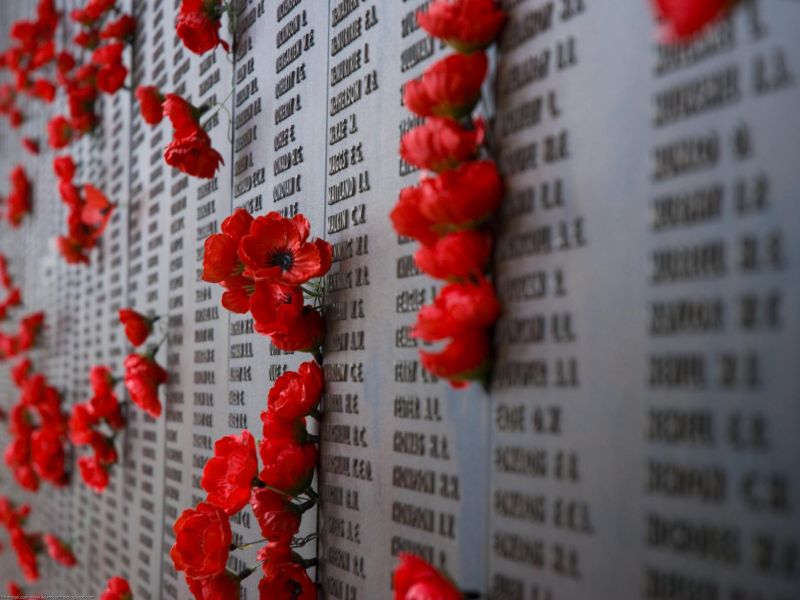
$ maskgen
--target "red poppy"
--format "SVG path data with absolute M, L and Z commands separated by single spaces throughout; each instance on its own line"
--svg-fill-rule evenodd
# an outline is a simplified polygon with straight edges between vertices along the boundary
M 312 480 L 318 457 L 317 446 L 311 443 L 301 444 L 265 439 L 259 444 L 259 451 L 263 465 L 259 478 L 269 486 L 293 496 L 299 494 L 309 486 Z
M 299 530 L 301 520 L 300 509 L 285 496 L 267 488 L 254 489 L 250 502 L 254 514 L 259 524 L 263 537 L 269 541 L 288 544 Z
M 224 220 L 221 226 L 221 233 L 213 234 L 206 238 L 203 259 L 203 272 L 202 279 L 207 282 L 218 283 L 241 274 L 245 267 L 239 258 L 237 252 L 240 240 L 249 232 L 253 218 L 247 210 L 240 208 Z
M 302 351 L 307 352 L 313 352 L 322 344 L 325 334 L 325 321 L 321 314 L 310 305 L 306 305 L 296 319 L 286 324 L 284 328 L 269 334 L 272 342 L 275 347 L 288 352 Z M 257 321 L 254 326 L 255 332 L 266 333 L 260 329 Z
M 190 136 L 174 138 L 165 149 L 164 156 L 166 163 L 182 172 L 199 178 L 210 179 L 224 162 L 223 158 L 211 145 L 210 139 L 203 129 L 197 129 Z
M 163 120 L 163 114 L 162 104 L 164 100 L 159 90 L 156 86 L 142 86 L 136 87 L 135 96 L 139 102 L 141 114 L 144 121 L 151 125 L 157 125 Z
M 28 137 L 22 138 L 23 147 L 30 153 L 34 155 L 38 155 L 40 150 L 38 141 Z
M 100 596 L 99 600 L 131 600 L 133 597 L 130 586 L 124 578 L 118 576 L 114 576 L 108 581 L 105 589 Z
M 390 213 L 390 218 L 396 232 L 400 235 L 412 238 L 426 244 L 434 244 L 438 238 L 435 228 L 435 224 L 422 213 L 420 207 L 423 193 L 419 187 L 406 187 L 401 190 L 398 201 Z
M 168 378 L 167 372 L 148 355 L 130 353 L 124 362 L 125 372 L 124 378 L 125 384 L 133 402 L 152 417 L 157 419 L 160 415 L 162 408 L 158 396 L 158 386 L 166 382 Z
M 83 456 L 77 459 L 80 475 L 87 486 L 96 493 L 102 493 L 108 485 L 109 481 L 109 476 L 105 467 L 93 456 Z
M 51 534 L 44 534 L 43 539 L 48 554 L 52 559 L 61 564 L 68 567 L 74 566 L 77 562 L 69 546 L 62 541 L 57 537 Z
M 100 39 L 111 39 L 124 40 L 132 36 L 136 27 L 136 19 L 132 16 L 125 14 L 110 22 L 100 31 Z
M 112 393 L 95 393 L 89 401 L 89 406 L 95 419 L 108 419 L 115 420 L 119 411 L 119 402 L 117 397 Z
M 416 253 L 414 258 L 417 265 L 421 270 L 429 275 L 438 279 L 461 279 L 477 274 L 483 273 L 491 257 L 493 238 L 490 231 L 482 230 L 465 230 L 449 234 L 439 239 L 433 245 L 423 245 Z
M 32 366 L 32 361 L 28 358 L 24 358 L 15 365 L 11 370 L 11 374 L 12 380 L 15 384 L 18 387 L 22 386 L 29 376 Z
M 51 147 L 55 149 L 63 148 L 69 144 L 72 138 L 73 132 L 69 121 L 63 115 L 57 115 L 48 122 L 48 142 Z
M 163 116 L 167 116 L 170 120 L 174 129 L 174 136 L 177 138 L 189 136 L 200 129 L 199 121 L 200 111 L 180 96 L 172 93 L 169 93 L 164 96 L 162 103 L 162 108 Z
M 76 65 L 76 61 L 73 55 L 69 51 L 63 50 L 58 53 L 56 60 L 56 66 L 59 73 L 65 75 L 74 69 Z
M 503 186 L 500 174 L 493 160 L 467 162 L 454 170 L 444 172 L 433 178 L 424 179 L 420 185 L 422 192 L 419 202 L 419 211 L 429 220 L 436 224 L 440 230 L 446 231 L 453 228 L 473 227 L 489 218 L 498 208 L 503 196 Z
M 212 49 L 221 44 L 227 53 L 229 48 L 227 43 L 220 39 L 219 34 L 221 23 L 221 18 L 224 8 L 221 0 L 182 0 L 176 22 L 176 30 L 178 37 L 182 40 L 185 47 L 196 54 L 202 54 Z
M 229 435 L 217 440 L 214 445 L 214 456 L 207 461 L 202 474 L 201 485 L 206 492 L 208 502 L 223 509 L 229 515 L 235 514 L 247 505 L 250 498 L 252 483 L 258 472 L 258 463 L 254 438 L 247 430 L 242 430 L 241 437 Z
M 27 465 L 23 465 L 16 468 L 11 472 L 17 483 L 24 489 L 35 493 L 39 487 L 39 481 L 38 477 L 31 466 Z
M 53 83 L 45 79 L 37 79 L 32 86 L 31 91 L 32 95 L 47 103 L 51 103 L 55 99 L 56 93 L 56 88 Z
M 170 552 L 175 569 L 184 572 L 190 578 L 204 578 L 221 574 L 224 570 L 228 558 L 232 536 L 228 515 L 220 508 L 202 501 L 194 508 L 186 509 L 174 524 L 175 542 Z
M 31 437 L 31 458 L 33 467 L 39 477 L 56 485 L 63 485 L 65 476 L 65 462 L 66 458 L 60 431 L 54 426 L 41 427 L 34 431 Z
M 403 553 L 400 556 L 400 564 L 393 573 L 394 600 L 462 600 L 463 596 L 450 580 L 445 577 L 429 564 L 420 558 L 411 554 Z
M 257 217 L 250 226 L 249 233 L 241 239 L 238 252 L 241 259 L 245 265 L 245 275 L 258 279 L 277 281 L 292 285 L 299 285 L 328 271 L 332 262 L 332 248 L 329 243 L 319 239 L 309 243 L 310 224 L 304 216 L 299 214 L 290 219 L 284 217 L 277 212 L 271 212 L 266 215 Z
M 88 49 L 94 49 L 99 45 L 100 41 L 99 31 L 96 29 L 84 29 L 76 34 L 73 38 L 73 41 L 77 46 Z
M 100 91 L 109 94 L 113 94 L 123 87 L 129 70 L 121 63 L 114 63 L 116 64 L 105 65 L 100 68 L 97 75 L 97 86 Z
M 101 365 L 95 365 L 90 368 L 89 377 L 90 385 L 94 394 L 107 394 L 112 392 L 115 381 L 113 375 L 108 367 Z
M 255 322 L 255 328 L 260 334 L 271 335 L 276 332 L 285 330 L 290 323 L 294 323 L 299 317 L 303 309 L 303 293 L 300 287 L 270 281 L 260 281 L 255 284 L 255 291 L 250 298 L 249 307 Z
M 291 421 L 310 414 L 320 401 L 324 383 L 324 377 L 322 369 L 314 360 L 302 363 L 297 372 L 287 371 L 276 380 L 268 395 L 268 409 L 279 418 L 284 420 Z
M 488 365 L 491 350 L 488 329 L 474 329 L 453 338 L 441 352 L 435 353 L 420 351 L 421 362 L 424 368 L 434 375 L 448 379 L 451 385 L 456 388 L 465 387 L 470 380 L 479 380 L 483 378 Z
M 226 309 L 232 312 L 240 314 L 246 314 L 250 309 L 250 298 L 255 288 L 252 279 L 242 276 L 236 276 L 228 278 L 221 283 L 226 289 L 222 296 L 221 302 Z
M 85 252 L 85 247 L 69 236 L 59 236 L 56 241 L 60 253 L 68 264 L 89 264 L 89 257 Z
M 279 449 L 288 444 L 303 444 L 308 440 L 308 435 L 305 418 L 298 418 L 291 421 L 279 418 L 273 411 L 267 410 L 261 412 L 260 417 L 263 423 L 262 434 L 266 443 L 271 447 Z
M 665 37 L 668 42 L 686 40 L 698 34 L 708 26 L 723 17 L 733 4 L 733 0 L 653 0 L 655 10 L 659 18 L 665 21 Z
M 417 20 L 420 26 L 432 36 L 444 40 L 458 51 L 467 53 L 487 47 L 496 39 L 505 20 L 505 15 L 494 0 L 434 0 L 426 11 L 417 12 Z
M 103 192 L 91 185 L 85 183 L 83 190 L 85 201 L 82 208 L 81 219 L 85 224 L 97 228 L 94 232 L 95 237 L 99 237 L 102 233 L 111 217 L 115 205 L 111 203 Z
M 36 552 L 31 539 L 20 527 L 14 527 L 9 530 L 11 540 L 11 544 L 16 554 L 19 566 L 25 579 L 31 582 L 38 580 L 39 576 L 38 568 L 36 558 Z
M 259 583 L 259 599 L 264 600 L 317 600 L 317 587 L 310 579 L 304 567 L 295 562 L 282 563 L 271 561 L 263 565 L 264 576 Z
M 408 82 L 404 88 L 403 102 L 409 110 L 423 117 L 437 116 L 462 117 L 468 115 L 472 110 L 480 96 L 481 86 L 487 73 L 488 63 L 486 56 L 482 51 L 470 55 L 454 54 L 440 60 L 426 70 L 421 79 Z
M 196 600 L 238 600 L 240 597 L 240 581 L 237 575 L 227 570 L 216 576 L 199 579 L 193 579 L 187 576 L 186 580 L 190 590 Z
M 98 464 L 106 467 L 118 463 L 118 455 L 114 446 L 112 439 L 98 432 L 94 432 L 91 439 L 90 444 L 94 453 Z
M 401 137 L 400 155 L 409 163 L 418 167 L 439 172 L 456 167 L 461 163 L 473 158 L 483 141 L 484 133 L 484 125 L 483 120 L 477 119 L 475 129 L 466 129 L 453 119 L 442 117 L 431 117 L 422 125 L 415 128 Z
M 138 347 L 146 341 L 153 329 L 153 319 L 150 318 L 130 308 L 124 308 L 119 310 L 119 317 L 120 323 L 124 326 L 126 336 L 131 344 Z
M 92 427 L 97 421 L 90 406 L 83 404 L 76 404 L 72 406 L 72 411 L 69 423 L 69 436 L 72 443 L 79 446 L 90 443 L 93 433 Z
M 70 154 L 54 158 L 53 163 L 53 169 L 58 179 L 64 181 L 68 182 L 72 180 L 75 174 L 76 166 Z

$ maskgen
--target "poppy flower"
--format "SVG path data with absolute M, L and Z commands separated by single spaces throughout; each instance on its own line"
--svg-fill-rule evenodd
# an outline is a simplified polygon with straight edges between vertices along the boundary
M 210 179 L 224 162 L 223 158 L 211 145 L 210 139 L 203 129 L 198 129 L 186 137 L 175 137 L 165 149 L 164 156 L 166 163 L 182 172 L 199 178 Z
M 439 239 L 431 245 L 423 245 L 414 256 L 415 262 L 420 269 L 427 274 L 438 279 L 461 279 L 484 272 L 491 257 L 493 238 L 490 231 L 482 230 L 465 230 L 449 234 Z
M 295 562 L 278 563 L 270 561 L 264 564 L 263 569 L 264 575 L 259 583 L 259 599 L 264 600 L 317 600 L 317 587 L 310 579 L 305 568 Z
M 95 365 L 90 368 L 89 377 L 90 385 L 94 394 L 107 394 L 112 392 L 115 380 L 109 368 L 102 365 Z
M 299 214 L 292 218 L 286 218 L 274 211 L 266 215 L 255 218 L 250 227 L 249 233 L 241 239 L 238 254 L 245 266 L 245 275 L 258 280 L 262 279 L 294 285 L 300 285 L 311 279 L 322 275 L 328 271 L 332 263 L 332 248 L 329 243 L 319 239 L 309 243 L 310 224 L 304 216 Z
M 154 320 L 130 308 L 123 308 L 119 310 L 119 317 L 120 323 L 124 326 L 126 336 L 131 344 L 135 346 L 139 346 L 145 342 L 152 331 Z
M 43 534 L 43 540 L 48 554 L 52 559 L 61 564 L 68 567 L 74 566 L 77 562 L 69 546 L 62 541 L 57 537 L 51 534 Z
M 200 111 L 195 107 L 179 95 L 173 93 L 169 93 L 164 96 L 162 103 L 162 114 L 170 119 L 174 129 L 174 136 L 177 138 L 189 136 L 196 131 L 201 128 L 199 123 Z
M 32 366 L 32 361 L 28 358 L 24 358 L 15 365 L 11 370 L 11 374 L 12 380 L 15 384 L 18 387 L 22 386 L 29 376 Z
M 31 94 L 37 98 L 47 103 L 51 103 L 55 99 L 56 93 L 56 88 L 53 83 L 45 79 L 37 79 L 33 84 L 31 90 Z
M 199 55 L 214 49 L 218 45 L 222 45 L 226 52 L 229 48 L 228 44 L 219 38 L 219 33 L 221 22 L 221 18 L 224 8 L 221 0 L 182 0 L 176 20 L 176 32 L 186 48 Z
M 124 578 L 118 576 L 114 576 L 108 581 L 105 589 L 101 594 L 99 600 L 132 600 L 133 596 L 130 586 Z
M 99 30 L 95 29 L 85 29 L 78 32 L 73 38 L 73 43 L 82 48 L 89 49 L 95 49 L 100 43 L 100 39 Z
M 38 141 L 32 138 L 26 137 L 22 139 L 22 144 L 25 149 L 30 153 L 34 155 L 38 155 L 40 150 Z
M 300 287 L 269 281 L 260 281 L 255 284 L 255 291 L 250 298 L 249 307 L 255 322 L 255 328 L 260 334 L 271 335 L 278 331 L 282 331 L 298 319 L 303 309 L 303 293 Z
M 434 353 L 420 350 L 420 356 L 423 367 L 436 376 L 448 379 L 452 387 L 457 388 L 465 387 L 470 380 L 478 380 L 482 379 L 488 366 L 491 350 L 488 329 L 474 329 L 452 338 L 442 352 Z
M 89 264 L 89 256 L 86 254 L 85 249 L 82 245 L 72 238 L 68 236 L 58 236 L 56 241 L 59 252 L 68 264 Z
M 221 283 L 226 290 L 222 295 L 221 304 L 229 311 L 239 314 L 246 314 L 250 309 L 250 298 L 254 291 L 255 287 L 253 280 L 249 278 L 239 275 L 239 276 L 230 277 Z
M 127 76 L 127 69 L 122 63 L 122 55 L 125 45 L 121 42 L 112 42 L 98 48 L 93 52 L 92 59 L 92 63 L 98 66 L 96 77 L 97 88 L 101 91 L 109 94 L 113 94 L 121 88 Z
M 70 441 L 75 445 L 85 445 L 91 442 L 92 434 L 92 427 L 97 421 L 91 408 L 84 404 L 76 404 L 72 406 L 72 411 L 69 423 L 69 433 Z
M 73 133 L 70 122 L 63 115 L 57 115 L 48 122 L 48 142 L 51 147 L 55 149 L 63 148 L 70 143 Z
M 401 140 L 400 153 L 403 159 L 414 166 L 438 172 L 453 168 L 475 156 L 479 147 L 483 142 L 485 127 L 482 119 L 477 119 L 475 129 L 466 129 L 453 119 L 442 117 L 431 117 L 423 124 L 404 134 Z
M 124 40 L 131 37 L 135 30 L 136 24 L 136 20 L 132 15 L 124 14 L 116 19 L 107 23 L 100 33 L 100 39 L 109 39 Z
M 258 445 L 263 467 L 258 477 L 267 485 L 293 496 L 299 494 L 311 484 L 318 458 L 318 451 L 316 445 L 309 443 L 303 444 L 265 439 Z
M 253 480 L 259 471 L 254 438 L 247 430 L 243 430 L 240 437 L 235 435 L 224 436 L 214 443 L 214 456 L 206 462 L 201 479 L 201 486 L 207 493 L 208 502 L 223 509 L 229 516 L 238 512 L 249 502 Z
M 734 0 L 653 0 L 655 10 L 659 18 L 664 21 L 665 42 L 685 41 L 698 34 L 708 26 L 723 17 L 733 4 Z
M 244 265 L 239 258 L 237 253 L 240 240 L 249 232 L 253 218 L 247 210 L 239 208 L 222 222 L 220 233 L 210 235 L 205 242 L 203 260 L 203 272 L 202 279 L 207 282 L 218 283 L 237 275 L 241 274 L 244 269 Z
M 240 581 L 237 575 L 227 570 L 216 576 L 199 579 L 194 579 L 186 577 L 187 584 L 191 592 L 196 600 L 238 600 L 240 597 Z
M 322 344 L 325 334 L 325 321 L 321 314 L 310 305 L 306 305 L 298 316 L 293 321 L 286 323 L 284 327 L 269 334 L 272 342 L 275 347 L 288 352 L 302 351 L 307 352 L 313 352 Z M 256 332 L 264 334 L 266 332 L 261 330 L 257 321 L 253 327 Z
M 435 223 L 426 217 L 422 212 L 420 208 L 422 197 L 422 191 L 419 187 L 411 186 L 402 189 L 397 202 L 389 215 L 396 232 L 400 235 L 412 238 L 426 244 L 434 244 L 439 237 L 435 229 Z
M 103 192 L 91 185 L 86 184 L 82 187 L 85 200 L 81 212 L 81 220 L 87 225 L 97 227 L 96 236 L 99 237 L 109 221 L 115 205 L 111 203 Z
M 152 417 L 157 419 L 160 415 L 162 409 L 158 394 L 158 386 L 166 382 L 168 378 L 167 372 L 148 355 L 130 353 L 124 362 L 125 372 L 124 378 L 125 384 L 133 402 Z
M 38 568 L 36 558 L 36 552 L 31 539 L 20 527 L 15 527 L 10 529 L 11 546 L 14 550 L 22 573 L 26 580 L 32 582 L 38 580 L 39 576 Z
M 250 500 L 251 507 L 265 539 L 273 542 L 284 543 L 289 543 L 299 530 L 301 517 L 298 507 L 285 496 L 267 488 L 259 488 L 254 490 Z
M 494 161 L 485 160 L 465 163 L 456 169 L 444 172 L 433 178 L 424 179 L 420 185 L 422 193 L 419 200 L 419 210 L 428 220 L 436 224 L 437 228 L 444 231 L 474 226 L 488 219 L 498 208 L 503 196 L 503 186 L 500 174 Z
M 505 15 L 494 0 L 434 0 L 426 11 L 417 12 L 417 23 L 432 36 L 443 40 L 460 52 L 468 53 L 488 46 L 496 39 L 505 21 Z
M 59 156 L 53 159 L 53 170 L 59 180 L 66 181 L 70 181 L 73 179 L 76 169 L 74 161 L 70 155 Z
M 305 444 L 308 438 L 305 418 L 299 418 L 292 420 L 286 420 L 279 417 L 271 410 L 266 410 L 261 412 L 260 417 L 263 425 L 262 430 L 262 434 L 266 443 L 271 447 L 281 447 L 290 444 Z
M 90 444 L 94 452 L 95 458 L 100 465 L 106 467 L 118 463 L 118 455 L 113 444 L 113 440 L 99 432 L 95 431 L 91 437 Z
M 439 116 L 459 118 L 469 114 L 480 97 L 481 86 L 486 76 L 488 65 L 487 57 L 482 51 L 467 55 L 456 53 L 438 61 L 425 71 L 421 79 L 408 82 L 404 88 L 403 101 L 405 106 L 414 113 L 423 117 Z
M 194 508 L 189 508 L 184 511 L 174 524 L 175 542 L 170 552 L 176 571 L 183 571 L 190 578 L 203 578 L 215 576 L 224 572 L 229 553 L 232 536 L 228 515 L 220 508 L 209 503 L 201 502 Z
M 32 467 L 26 464 L 27 465 L 22 465 L 13 469 L 12 474 L 15 480 L 20 487 L 31 492 L 36 492 L 39 487 L 39 479 Z
M 53 426 L 36 428 L 31 437 L 31 459 L 33 467 L 39 477 L 54 484 L 59 485 L 64 483 L 66 457 L 60 431 Z
M 463 596 L 450 580 L 445 577 L 423 559 L 411 554 L 400 553 L 400 564 L 393 573 L 394 600 L 416 600 L 420 599 L 441 600 L 462 600 Z
M 320 401 L 324 383 L 324 377 L 322 369 L 314 360 L 302 363 L 297 371 L 288 371 L 278 378 L 270 390 L 267 401 L 269 410 L 280 419 L 291 421 L 310 414 Z
M 142 85 L 136 88 L 135 94 L 140 106 L 140 110 L 143 120 L 150 125 L 157 125 L 163 120 L 163 114 L 162 104 L 164 100 L 159 90 L 156 86 L 146 86 Z
M 93 456 L 83 456 L 78 459 L 78 466 L 81 477 L 87 486 L 96 493 L 102 493 L 108 485 L 109 481 L 109 476 L 105 467 Z

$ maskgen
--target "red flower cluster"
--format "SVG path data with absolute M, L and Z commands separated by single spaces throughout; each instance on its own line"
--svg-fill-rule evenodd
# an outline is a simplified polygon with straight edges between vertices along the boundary
M 58 237 L 57 242 L 60 253 L 68 264 L 89 264 L 89 251 L 95 247 L 106 228 L 116 205 L 111 203 L 102 191 L 86 183 L 81 189 L 73 181 L 76 167 L 70 155 L 54 158 L 53 169 L 59 181 L 58 188 L 62 200 L 67 206 L 69 211 L 67 219 L 68 230 L 66 235 Z
M 71 18 L 83 28 L 72 40 L 77 46 L 93 51 L 87 64 L 78 65 L 73 55 L 65 49 L 55 57 L 58 83 L 66 91 L 69 111 L 69 116 L 59 115 L 52 118 L 48 124 L 49 145 L 56 149 L 63 148 L 95 127 L 97 120 L 95 104 L 100 93 L 114 94 L 123 86 L 128 73 L 122 59 L 126 44 L 132 38 L 136 22 L 132 16 L 123 14 L 112 21 L 108 20 L 115 10 L 115 2 L 111 0 L 88 0 L 83 7 L 72 11 Z M 51 93 L 54 98 L 56 90 L 54 86 Z
M 133 596 L 129 583 L 123 577 L 115 576 L 108 581 L 105 590 L 99 595 L 99 600 L 132 600 Z
M 440 353 L 421 352 L 423 366 L 435 375 L 447 378 L 454 387 L 464 387 L 468 381 L 485 379 L 491 353 L 490 330 L 501 311 L 491 283 L 485 277 L 491 258 L 493 239 L 489 224 L 503 197 L 503 182 L 494 160 L 481 160 L 479 154 L 485 133 L 482 120 L 473 121 L 470 116 L 480 96 L 480 89 L 487 72 L 487 59 L 483 50 L 493 42 L 506 18 L 494 0 L 434 0 L 426 12 L 417 13 L 418 23 L 431 35 L 442 39 L 458 51 L 433 64 L 421 78 L 406 85 L 403 100 L 411 111 L 427 120 L 401 138 L 400 155 L 409 164 L 436 173 L 422 179 L 419 185 L 403 189 L 390 217 L 398 234 L 418 240 L 423 245 L 414 256 L 418 268 L 432 277 L 447 281 L 435 302 L 421 311 L 413 334 L 427 342 L 449 341 Z
M 255 331 L 270 336 L 274 345 L 283 350 L 316 352 L 324 337 L 324 319 L 314 306 L 305 304 L 303 284 L 328 272 L 332 263 L 332 246 L 322 239 L 309 240 L 310 224 L 302 214 L 289 219 L 274 211 L 254 219 L 246 210 L 239 208 L 221 224 L 221 232 L 206 238 L 203 265 L 203 281 L 220 283 L 226 290 L 222 298 L 223 306 L 233 312 L 244 314 L 251 311 L 255 324 Z
M 46 78 L 40 75 L 40 71 L 55 60 L 55 44 L 54 40 L 59 17 L 54 0 L 39 0 L 36 19 L 15 21 L 9 33 L 12 44 L 0 57 L 0 68 L 8 68 L 15 83 L 0 85 L 0 113 L 8 117 L 12 127 L 18 127 L 23 121 L 22 110 L 16 105 L 20 93 L 45 102 L 52 102 L 55 96 L 55 85 Z
M 210 138 L 201 125 L 200 120 L 203 110 L 196 108 L 181 97 L 175 94 L 165 94 L 162 106 L 163 115 L 169 118 L 174 128 L 173 139 L 165 148 L 164 155 L 165 162 L 171 166 L 191 176 L 207 179 L 213 178 L 220 165 L 224 163 L 223 157 L 212 147 Z
M 9 432 L 12 440 L 5 449 L 4 460 L 20 486 L 31 491 L 36 491 L 42 479 L 58 487 L 65 485 L 67 480 L 65 444 L 66 440 L 67 419 L 61 408 L 62 398 L 56 389 L 48 384 L 44 374 L 30 374 L 31 366 L 30 361 L 24 360 L 13 369 L 12 377 L 21 390 L 19 400 L 12 408 L 9 415 Z
M 72 444 L 77 447 L 90 446 L 93 452 L 93 456 L 83 456 L 78 459 L 78 467 L 82 478 L 87 486 L 97 493 L 101 493 L 108 485 L 110 468 L 119 461 L 114 444 L 114 438 L 117 432 L 125 426 L 125 421 L 118 398 L 113 390 L 116 381 L 108 368 L 97 364 L 91 368 L 89 377 L 93 395 L 88 402 L 73 405 L 69 426 L 69 434 Z M 101 429 L 103 422 L 111 429 L 111 434 L 104 433 Z
M 662 36 L 665 42 L 671 43 L 689 40 L 726 15 L 736 0 L 653 0 L 653 5 L 659 19 L 664 21 Z
M 30 349 L 34 346 L 43 327 L 44 319 L 44 312 L 36 312 L 28 315 L 21 319 L 18 329 L 17 334 L 6 334 L 0 330 L 0 360 L 16 356 Z
M 176 22 L 176 32 L 186 48 L 197 54 L 202 54 L 221 45 L 225 51 L 229 51 L 229 44 L 219 37 L 219 32 L 221 25 L 221 18 L 225 10 L 223 0 L 182 0 Z
M 450 580 L 421 558 L 411 554 L 400 554 L 401 563 L 394 571 L 393 576 L 394 600 L 416 600 L 420 599 L 431 600 L 462 600 L 463 596 Z
M 15 228 L 19 227 L 24 216 L 31 212 L 31 185 L 25 170 L 22 166 L 18 165 L 12 171 L 10 177 L 10 192 L 6 200 L 6 217 L 11 227 Z
M 316 445 L 306 431 L 306 417 L 316 413 L 323 389 L 323 371 L 315 361 L 302 363 L 297 372 L 286 372 L 276 381 L 267 398 L 267 409 L 261 413 L 264 439 L 258 444 L 258 456 L 254 437 L 247 431 L 223 437 L 215 442 L 214 455 L 205 466 L 200 484 L 207 493 L 206 501 L 183 513 L 174 525 L 176 541 L 170 553 L 176 569 L 185 573 L 190 588 L 196 599 L 239 598 L 239 577 L 225 570 L 231 543 L 229 517 L 239 512 L 249 503 L 268 544 L 257 554 L 262 563 L 263 577 L 259 586 L 260 598 L 273 600 L 316 599 L 316 588 L 309 578 L 301 559 L 292 553 L 291 542 L 299 530 L 302 514 L 314 505 L 316 494 L 309 489 L 317 463 L 318 453 Z M 301 501 L 304 493 L 312 499 Z M 259 471 L 259 455 L 263 464 Z

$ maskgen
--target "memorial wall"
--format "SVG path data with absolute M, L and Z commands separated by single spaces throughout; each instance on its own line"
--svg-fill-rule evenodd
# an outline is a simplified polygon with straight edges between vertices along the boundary
M 169 377 L 158 393 L 163 410 L 156 418 L 128 403 L 125 426 L 112 439 L 119 457 L 101 494 L 86 486 L 74 462 L 85 450 L 67 447 L 68 484 L 23 490 L 7 468 L 0 473 L 0 495 L 31 508 L 26 528 L 51 532 L 70 544 L 78 564 L 71 568 L 41 560 L 39 581 L 26 583 L 7 536 L 0 532 L 0 584 L 15 580 L 30 594 L 97 597 L 114 575 L 127 579 L 137 600 L 192 598 L 170 555 L 176 518 L 207 497 L 200 481 L 217 439 L 247 429 L 260 440 L 268 393 L 278 378 L 310 359 L 307 353 L 282 351 L 255 327 L 253 317 L 223 308 L 223 287 L 203 279 L 205 242 L 238 207 L 253 215 L 307 216 L 314 237 L 332 244 L 332 265 L 324 278 L 324 388 L 319 421 L 309 418 L 309 432 L 319 438 L 318 505 L 304 514 L 297 538 L 321 599 L 370 600 L 392 598 L 392 574 L 402 553 L 414 553 L 449 575 L 460 589 L 498 600 L 796 600 L 800 597 L 800 319 L 800 210 L 795 196 L 800 192 L 800 3 L 792 0 L 744 0 L 690 41 L 661 44 L 652 5 L 644 0 L 510 0 L 499 3 L 507 15 L 476 110 L 486 123 L 485 148 L 501 171 L 506 192 L 493 223 L 492 279 L 503 311 L 491 334 L 495 357 L 487 382 L 457 389 L 424 368 L 412 330 L 422 305 L 430 304 L 446 282 L 425 275 L 413 261 L 418 244 L 396 232 L 389 217 L 402 189 L 417 184 L 424 172 L 399 157 L 400 137 L 422 122 L 403 103 L 404 88 L 452 50 L 418 26 L 415 15 L 431 3 L 420 0 L 238 0 L 222 19 L 221 38 L 237 40 L 234 49 L 193 54 L 174 33 L 181 0 L 117 0 L 116 11 L 133 15 L 137 24 L 123 59 L 129 69 L 124 89 L 98 97 L 96 126 L 67 148 L 77 166 L 74 181 L 96 185 L 116 206 L 87 264 L 67 264 L 54 241 L 67 230 L 68 209 L 59 196 L 47 123 L 70 108 L 61 92 L 51 104 L 24 100 L 25 119 L 18 129 L 0 129 L 0 196 L 9 196 L 8 173 L 23 164 L 32 186 L 32 210 L 17 229 L 0 224 L 0 249 L 24 301 L 0 326 L 10 332 L 27 313 L 45 311 L 44 328 L 28 358 L 62 396 L 65 413 L 91 397 L 89 369 L 104 363 L 120 378 L 131 346 L 118 320 L 122 307 L 157 317 L 150 340 Z M 168 118 L 153 127 L 142 120 L 134 89 L 150 84 L 206 109 L 198 119 L 224 162 L 211 178 L 196 178 L 166 164 L 162 154 L 174 134 Z M 20 395 L 9 358 L 0 363 L 0 446 L 12 443 L 9 414 Z M 247 544 L 264 536 L 249 507 L 232 517 L 232 544 Z M 37 1 L 17 0 L 0 4 L 0 30 L 36 15 Z M 259 563 L 256 546 L 227 559 L 234 574 Z M 68 43 L 81 27 L 63 16 L 55 46 Z M 259 597 L 257 574 L 242 581 L 241 599 Z M 23 136 L 40 141 L 39 155 L 21 149 Z M 64 15 L 86 2 L 58 0 Z

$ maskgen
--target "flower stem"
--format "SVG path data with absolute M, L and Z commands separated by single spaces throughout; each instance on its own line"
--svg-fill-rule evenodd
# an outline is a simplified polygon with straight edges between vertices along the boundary
M 230 544 L 230 550 L 233 551 L 246 548 L 254 545 L 270 541 L 265 538 L 259 540 L 238 545 L 234 544 Z

